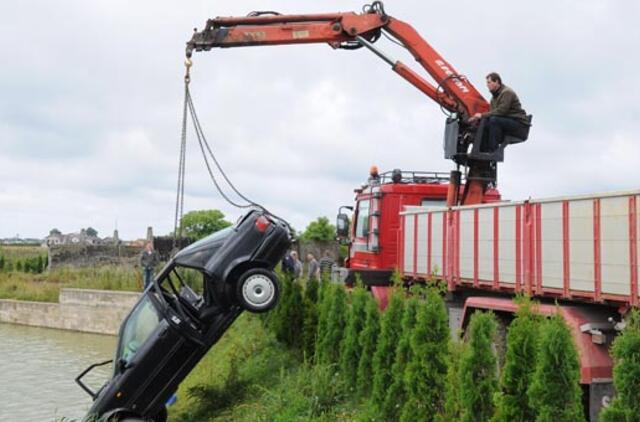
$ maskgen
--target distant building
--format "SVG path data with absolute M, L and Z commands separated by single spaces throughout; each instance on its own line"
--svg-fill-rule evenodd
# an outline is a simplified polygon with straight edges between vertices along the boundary
M 18 234 L 14 237 L 10 238 L 6 238 L 0 239 L 0 244 L 7 245 L 39 245 L 43 242 L 42 241 L 41 239 L 29 238 L 20 238 Z
M 79 232 L 67 234 L 63 234 L 59 232 L 52 232 L 44 239 L 43 244 L 45 246 L 72 245 L 95 245 L 104 243 L 99 237 L 89 235 L 84 228 Z

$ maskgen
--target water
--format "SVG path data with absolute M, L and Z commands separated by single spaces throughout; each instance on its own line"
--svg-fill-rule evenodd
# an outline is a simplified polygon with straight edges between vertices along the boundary
M 116 337 L 30 327 L 0 323 L 0 422 L 43 422 L 58 421 L 63 418 L 67 421 L 82 418 L 92 402 L 91 397 L 74 382 L 75 377 L 91 364 L 105 361 L 111 359 L 115 348 Z M 106 365 L 95 369 L 83 379 L 94 391 L 102 385 L 110 375 L 111 365 Z

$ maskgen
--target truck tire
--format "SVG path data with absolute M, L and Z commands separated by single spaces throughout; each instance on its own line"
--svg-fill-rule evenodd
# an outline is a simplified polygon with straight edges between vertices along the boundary
M 241 307 L 246 310 L 255 313 L 260 313 L 268 311 L 275 307 L 279 299 L 280 293 L 278 278 L 274 272 L 266 269 L 259 268 L 255 268 L 249 270 L 242 274 L 237 283 L 236 288 L 236 297 Z

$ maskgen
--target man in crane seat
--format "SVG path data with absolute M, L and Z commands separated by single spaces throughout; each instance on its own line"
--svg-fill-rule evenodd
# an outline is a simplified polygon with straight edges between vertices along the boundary
M 530 124 L 530 120 L 523 108 L 517 95 L 511 88 L 503 84 L 500 75 L 497 73 L 493 72 L 488 74 L 486 78 L 487 86 L 492 95 L 490 103 L 490 111 L 483 113 L 477 113 L 469 119 L 472 121 L 477 121 L 481 119 L 486 119 L 484 127 L 483 140 L 480 148 L 482 152 L 491 152 L 496 151 L 507 135 L 512 136 L 523 140 L 527 139 Z

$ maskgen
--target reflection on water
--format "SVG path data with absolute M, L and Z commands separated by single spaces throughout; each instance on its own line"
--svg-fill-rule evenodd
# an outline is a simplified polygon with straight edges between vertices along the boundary
M 104 361 L 112 358 L 116 341 L 116 337 L 13 325 L 0 323 L 0 422 L 19 421 L 47 422 L 63 418 L 72 419 L 80 419 L 88 409 L 92 400 L 74 381 L 75 377 L 91 364 Z M 111 364 L 95 369 L 83 379 L 94 390 L 100 387 L 110 375 Z

